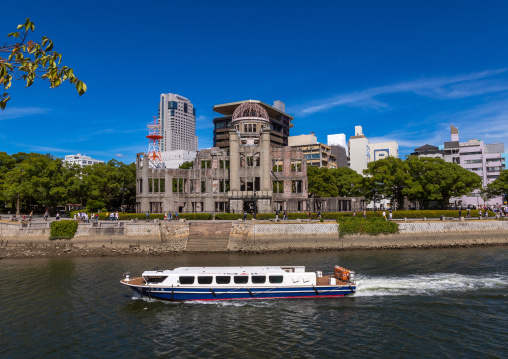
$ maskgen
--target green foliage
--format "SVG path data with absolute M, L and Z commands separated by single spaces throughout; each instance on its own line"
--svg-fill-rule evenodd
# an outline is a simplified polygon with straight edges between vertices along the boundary
M 87 211 L 92 212 L 97 212 L 101 210 L 106 208 L 106 207 L 105 203 L 97 200 L 89 200 L 88 199 L 86 209 L 87 207 Z
M 60 221 L 55 221 L 51 223 L 50 235 L 49 240 L 61 239 L 72 239 L 77 231 L 78 225 L 77 221 L 71 220 L 64 220 Z
M 341 237 L 348 234 L 365 234 L 374 235 L 385 234 L 398 233 L 398 224 L 393 222 L 387 221 L 382 218 L 369 218 L 367 219 L 355 217 L 355 218 L 348 217 L 344 217 L 337 220 L 339 224 L 339 234 Z
M 484 192 L 484 196 L 488 198 L 491 198 L 497 195 L 504 195 L 508 194 L 508 170 L 505 170 L 500 173 L 499 177 L 495 179 L 492 183 L 488 184 Z
M 245 215 L 238 213 L 218 213 L 216 214 L 215 215 L 215 219 L 218 220 L 234 220 L 243 219 L 243 216 Z M 250 214 L 247 214 L 247 219 L 251 221 L 252 217 Z
M 213 215 L 208 213 L 181 213 L 183 214 L 179 214 L 179 218 L 183 218 L 189 220 L 211 220 L 213 219 Z
M 346 197 L 363 196 L 364 194 L 362 183 L 363 177 L 351 169 L 347 168 L 327 169 L 329 168 L 320 168 L 313 166 L 309 166 L 307 170 L 309 194 L 312 196 L 323 197 L 335 197 L 339 196 Z
M 424 207 L 431 201 L 439 201 L 444 207 L 448 206 L 450 197 L 458 197 L 471 193 L 473 190 L 481 188 L 482 181 L 481 177 L 474 173 L 463 168 L 456 164 L 446 162 L 442 159 L 425 157 L 419 158 L 415 156 L 409 156 L 404 162 L 406 169 L 410 175 L 410 179 L 405 183 L 405 187 L 402 191 L 403 195 L 407 195 L 410 200 L 419 201 Z
M 36 153 L 20 153 L 10 156 L 3 152 L 0 155 L 0 199 L 14 204 L 19 196 L 22 206 L 31 207 L 38 205 L 53 211 L 58 204 L 71 203 L 80 203 L 87 206 L 91 211 L 107 208 L 112 209 L 120 209 L 122 204 L 122 193 L 124 196 L 124 202 L 127 207 L 133 207 L 135 203 L 136 186 L 135 175 L 136 171 L 135 164 L 126 165 L 113 159 L 106 164 L 98 164 L 82 167 L 65 164 L 62 159 Z
M 188 161 L 183 163 L 177 168 L 182 169 L 191 169 L 193 168 L 193 164 L 194 164 L 192 161 Z
M 458 218 L 459 216 L 459 210 L 429 210 L 413 211 L 411 210 L 407 211 L 399 210 L 392 212 L 392 218 L 394 219 L 413 218 L 411 219 L 426 218 L 440 218 L 441 216 L 445 217 Z M 471 210 L 471 217 L 478 217 L 478 210 Z M 466 217 L 467 213 L 467 210 L 462 210 L 462 217 Z M 490 217 L 496 216 L 492 211 L 488 211 Z M 482 215 L 484 212 L 482 209 Z
M 53 42 L 48 38 L 43 35 L 41 43 L 28 40 L 30 33 L 34 31 L 35 25 L 28 17 L 24 23 L 17 26 L 18 31 L 7 34 L 7 38 L 15 40 L 0 46 L 0 53 L 10 54 L 5 58 L 0 56 L 0 85 L 3 85 L 5 92 L 11 87 L 13 79 L 22 79 L 26 81 L 26 87 L 31 86 L 36 78 L 38 78 L 49 81 L 51 88 L 56 88 L 66 81 L 74 84 L 80 96 L 86 92 L 88 86 L 75 76 L 73 69 L 66 66 L 60 66 L 62 55 L 56 51 L 52 51 L 53 47 Z M 6 92 L 0 95 L 0 108 L 4 110 L 10 98 L 10 94 Z
M 353 217 L 353 212 L 338 212 L 334 213 L 328 212 L 321 212 L 322 219 L 334 219 L 334 220 L 345 217 Z M 288 220 L 303 219 L 308 219 L 308 213 L 288 213 Z M 260 213 L 262 214 L 257 214 L 256 219 L 261 220 L 266 220 L 275 219 L 276 213 Z M 382 212 L 376 212 L 368 211 L 366 214 L 368 218 L 382 217 Z M 311 219 L 318 219 L 318 213 L 311 213 Z M 357 212 L 355 217 L 363 217 L 363 213 Z M 279 215 L 279 220 L 282 220 L 283 216 L 283 211 Z

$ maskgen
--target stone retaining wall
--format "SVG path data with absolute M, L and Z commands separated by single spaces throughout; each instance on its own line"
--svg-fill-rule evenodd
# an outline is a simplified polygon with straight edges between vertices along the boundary
M 228 251 L 262 252 L 267 251 L 345 249 L 417 248 L 489 245 L 508 245 L 508 222 L 502 221 L 399 223 L 399 234 L 374 236 L 364 235 L 349 235 L 339 238 L 338 223 L 263 223 L 251 221 L 243 222 L 222 222 L 226 227 L 230 223 Z M 18 224 L 0 223 L 0 244 L 5 245 L 53 246 L 68 245 L 80 247 L 131 248 L 158 248 L 164 251 L 180 252 L 186 250 L 190 232 L 190 226 L 188 222 L 139 223 L 126 222 L 122 223 L 108 223 L 96 228 L 90 224 L 80 224 L 73 240 L 49 240 L 49 228 L 23 228 Z M 200 233 L 207 233 L 206 227 L 217 222 L 195 222 L 193 236 Z

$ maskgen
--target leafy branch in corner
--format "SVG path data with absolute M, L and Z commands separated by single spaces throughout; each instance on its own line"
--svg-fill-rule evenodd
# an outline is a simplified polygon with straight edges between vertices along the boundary
M 43 36 L 41 42 L 35 42 L 29 39 L 30 32 L 34 32 L 35 26 L 28 17 L 24 24 L 17 25 L 17 32 L 9 33 L 7 37 L 11 40 L 18 39 L 17 42 L 11 43 L 6 42 L 0 49 L 0 85 L 4 86 L 4 91 L 6 91 L 12 86 L 12 80 L 26 80 L 26 87 L 31 86 L 36 77 L 50 82 L 50 88 L 56 88 L 66 81 L 74 84 L 80 96 L 85 93 L 87 89 L 86 84 L 77 78 L 74 74 L 73 70 L 67 66 L 61 66 L 62 55 L 53 50 L 53 42 L 48 38 Z M 0 107 L 3 111 L 11 97 L 8 92 L 7 91 L 0 95 Z

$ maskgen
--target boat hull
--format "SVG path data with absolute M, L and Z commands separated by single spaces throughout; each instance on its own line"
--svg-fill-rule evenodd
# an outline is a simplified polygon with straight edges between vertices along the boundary
M 356 285 L 349 285 L 302 287 L 263 287 L 247 288 L 243 287 L 233 288 L 217 288 L 169 287 L 135 286 L 124 283 L 143 296 L 157 299 L 173 301 L 202 301 L 225 300 L 246 300 L 257 299 L 310 298 L 341 297 L 355 293 L 356 289 Z

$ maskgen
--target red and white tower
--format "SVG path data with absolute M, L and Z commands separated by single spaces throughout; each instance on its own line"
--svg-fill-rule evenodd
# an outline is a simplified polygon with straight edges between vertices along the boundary
M 161 159 L 161 154 L 159 148 L 159 141 L 164 137 L 158 133 L 159 126 L 157 122 L 157 118 L 158 117 L 154 116 L 154 123 L 147 125 L 150 134 L 145 137 L 149 139 L 148 155 L 150 160 L 150 167 L 156 168 L 160 165 Z

